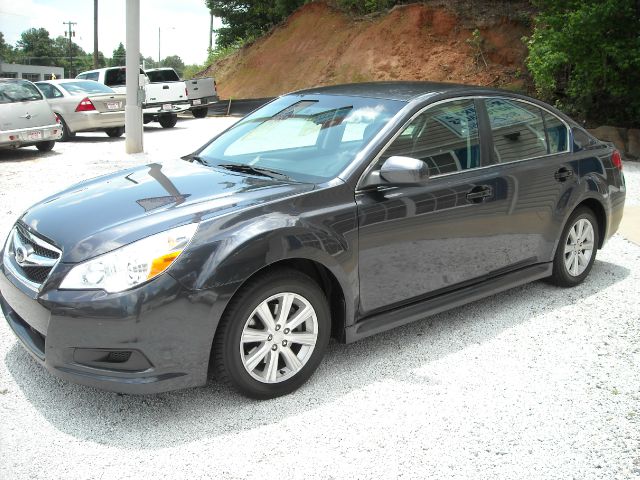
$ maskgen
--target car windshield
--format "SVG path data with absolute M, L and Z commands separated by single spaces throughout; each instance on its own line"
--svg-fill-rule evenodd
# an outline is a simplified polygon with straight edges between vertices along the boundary
M 114 90 L 107 86 L 94 81 L 87 80 L 81 81 L 64 82 L 59 84 L 72 95 L 79 94 L 90 94 L 111 93 L 115 93 Z
M 19 80 L 18 81 L 0 82 L 0 103 L 9 103 L 31 101 L 43 99 L 42 95 L 35 85 L 27 81 Z
M 181 81 L 177 74 L 173 69 L 168 69 L 166 70 L 155 70 L 146 72 L 149 79 L 151 83 L 164 82 L 168 82 Z
M 204 163 L 229 168 L 244 166 L 246 172 L 250 169 L 277 172 L 298 181 L 320 183 L 334 178 L 354 159 L 356 155 L 381 128 L 406 104 L 400 101 L 358 97 L 311 95 L 290 95 L 275 100 L 242 120 L 203 149 L 198 156 Z

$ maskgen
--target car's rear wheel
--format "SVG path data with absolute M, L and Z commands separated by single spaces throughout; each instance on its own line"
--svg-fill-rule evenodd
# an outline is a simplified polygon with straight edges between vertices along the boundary
M 597 219 L 592 211 L 585 207 L 580 207 L 572 214 L 566 224 L 559 242 L 554 260 L 553 271 L 550 281 L 558 286 L 571 287 L 578 285 L 587 277 L 594 263 L 599 243 L 599 232 Z
M 61 115 L 58 114 L 56 115 L 60 122 L 60 126 L 62 130 L 62 136 L 59 141 L 65 142 L 75 137 L 76 134 L 70 130 L 67 124 L 64 119 Z
M 208 108 L 207 107 L 203 107 L 201 108 L 197 108 L 192 110 L 192 113 L 195 118 L 204 118 L 207 116 L 208 112 Z
M 162 127 L 163 128 L 171 128 L 175 126 L 178 118 L 176 114 L 163 114 L 158 117 L 158 121 Z
M 115 138 L 122 136 L 125 130 L 124 127 L 115 127 L 111 128 L 105 129 L 105 133 L 110 137 Z
M 330 336 L 331 322 L 326 298 L 323 292 L 311 278 L 297 271 L 284 269 L 267 273 L 249 282 L 232 300 L 220 323 L 214 343 L 214 362 L 218 378 L 250 397 L 263 399 L 277 397 L 291 392 L 301 386 L 313 373 L 322 359 Z
M 52 150 L 55 144 L 55 141 L 46 141 L 44 142 L 40 142 L 35 145 L 38 150 L 42 152 L 47 152 Z

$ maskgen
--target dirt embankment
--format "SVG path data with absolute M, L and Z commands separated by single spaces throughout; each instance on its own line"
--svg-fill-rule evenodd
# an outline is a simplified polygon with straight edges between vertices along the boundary
M 530 32 L 525 25 L 493 11 L 491 18 L 475 22 L 442 5 L 413 4 L 395 8 L 388 13 L 372 18 L 354 19 L 320 1 L 306 5 L 291 15 L 284 23 L 259 40 L 211 66 L 205 74 L 215 76 L 222 98 L 255 98 L 273 96 L 292 90 L 320 85 L 380 80 L 419 80 L 448 81 L 473 84 L 520 88 L 525 83 L 521 78 L 526 49 L 520 38 Z M 472 40 L 476 27 L 480 34 L 481 49 Z

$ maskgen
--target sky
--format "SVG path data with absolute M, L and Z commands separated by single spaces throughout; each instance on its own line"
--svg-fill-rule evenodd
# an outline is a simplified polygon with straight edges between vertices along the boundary
M 203 64 L 207 56 L 208 33 L 210 18 L 204 0 L 140 0 L 140 48 L 143 56 L 158 59 L 158 28 L 160 28 L 160 51 L 162 59 L 170 55 L 179 55 L 186 64 Z M 93 53 L 93 0 L 0 0 L 0 31 L 4 34 L 6 42 L 14 45 L 24 30 L 43 27 L 48 30 L 52 39 L 63 34 L 67 26 L 62 22 L 70 21 L 78 23 L 73 27 L 76 32 L 75 41 L 88 53 Z M 98 47 L 106 57 L 110 57 L 120 41 L 125 45 L 125 0 L 99 0 L 98 19 Z M 214 21 L 214 28 L 221 26 L 217 17 Z

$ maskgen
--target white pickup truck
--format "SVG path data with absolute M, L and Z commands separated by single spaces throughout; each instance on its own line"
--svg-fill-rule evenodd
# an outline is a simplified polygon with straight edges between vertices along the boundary
M 219 101 L 216 88 L 216 83 L 214 79 L 210 77 L 201 78 L 182 81 L 176 71 L 172 68 L 165 67 L 165 68 L 146 69 L 145 72 L 152 83 L 180 82 L 184 84 L 187 92 L 188 99 L 190 103 L 190 110 L 195 118 L 205 118 L 208 112 L 208 106 Z
M 143 114 L 144 124 L 157 120 L 163 128 L 170 128 L 176 125 L 178 113 L 188 110 L 191 106 L 187 96 L 187 91 L 184 84 L 168 82 L 151 83 L 144 70 L 140 69 L 140 85 L 144 87 Z M 126 66 L 104 68 L 83 72 L 76 76 L 77 79 L 93 80 L 111 87 L 118 93 L 126 93 Z

